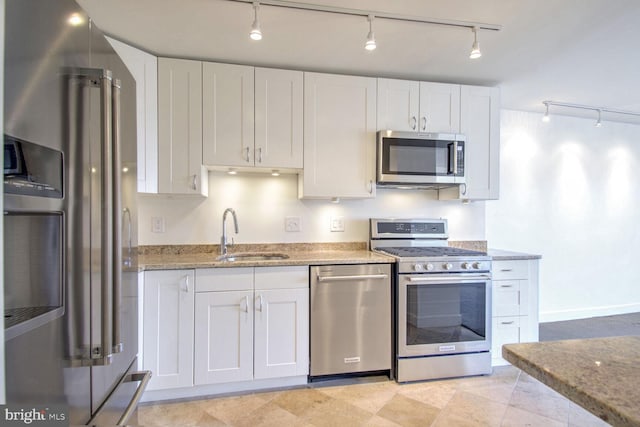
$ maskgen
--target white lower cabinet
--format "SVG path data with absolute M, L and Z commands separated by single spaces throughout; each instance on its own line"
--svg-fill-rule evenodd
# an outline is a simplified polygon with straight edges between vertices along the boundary
M 193 361 L 194 347 L 193 343 L 194 311 L 194 270 L 160 270 L 144 272 L 143 320 L 143 369 L 152 371 L 152 377 L 148 385 L 147 390 L 157 390 L 193 386 Z
M 493 312 L 492 323 L 492 365 L 501 365 L 509 363 L 502 358 L 502 345 L 513 343 L 538 341 L 538 260 L 494 260 L 492 264 L 493 278 L 492 301 Z
M 196 274 L 194 384 L 200 385 L 304 375 L 308 375 L 308 266 L 300 267 L 260 267 L 212 269 L 197 269 Z

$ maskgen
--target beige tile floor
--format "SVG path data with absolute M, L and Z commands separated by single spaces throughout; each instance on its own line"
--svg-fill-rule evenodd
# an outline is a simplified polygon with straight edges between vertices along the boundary
M 506 366 L 494 368 L 494 373 L 489 376 L 400 384 L 390 381 L 381 381 L 344 385 L 313 385 L 307 388 L 246 394 L 237 396 L 148 405 L 139 408 L 139 423 L 145 426 L 338 426 L 447 426 L 532 426 L 601 427 L 607 424 L 516 368 Z

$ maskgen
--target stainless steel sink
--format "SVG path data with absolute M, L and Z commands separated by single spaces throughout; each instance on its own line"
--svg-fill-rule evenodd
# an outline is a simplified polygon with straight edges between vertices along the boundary
M 290 258 L 288 255 L 280 253 L 238 253 L 236 254 L 229 254 L 220 256 L 215 259 L 218 261 L 230 262 L 243 261 L 255 261 L 278 260 L 282 260 Z

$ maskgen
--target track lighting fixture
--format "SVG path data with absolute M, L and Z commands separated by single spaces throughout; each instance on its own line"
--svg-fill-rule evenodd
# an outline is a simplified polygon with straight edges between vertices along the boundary
M 365 45 L 365 49 L 369 51 L 375 50 L 377 46 L 376 43 L 374 33 L 372 29 L 372 24 L 374 17 L 373 15 L 369 15 L 367 19 L 368 19 L 369 25 L 369 31 Z
M 602 127 L 602 112 L 639 117 L 640 117 L 640 112 L 624 110 L 613 109 L 604 107 L 584 105 L 567 103 L 552 101 L 542 101 L 546 108 L 545 114 L 542 119 L 545 123 L 549 121 L 549 105 L 554 106 L 575 109 L 589 110 L 594 111 L 598 113 L 597 120 L 595 124 L 596 127 Z
M 475 59 L 479 58 L 483 55 L 482 54 L 480 50 L 479 42 L 477 40 L 477 31 L 480 29 L 476 26 L 472 27 L 472 31 L 474 36 L 474 41 L 472 45 L 472 49 L 469 56 L 470 59 Z
M 259 2 L 253 2 L 254 16 L 254 20 L 249 35 L 252 40 L 256 40 L 257 41 L 262 39 L 262 33 L 260 27 L 259 19 L 258 16 Z
M 275 169 L 273 171 L 272 169 L 271 175 L 275 177 L 281 176 L 280 175 L 280 171 Z
M 346 8 L 342 7 L 305 3 L 293 0 L 262 0 L 259 2 L 251 0 L 226 0 L 244 3 L 253 3 L 255 18 L 251 29 L 250 36 L 252 40 L 261 40 L 262 35 L 258 18 L 258 13 L 259 5 L 288 9 L 292 9 L 350 16 L 367 17 L 369 24 L 369 31 L 365 45 L 365 49 L 370 50 L 376 49 L 376 43 L 372 26 L 373 18 L 384 19 L 397 22 L 408 22 L 434 25 L 451 28 L 462 28 L 466 30 L 471 29 L 474 35 L 474 40 L 470 57 L 472 59 L 480 58 L 481 54 L 477 34 L 478 30 L 500 31 L 503 26 L 494 24 L 446 19 L 421 17 L 410 15 L 404 15 L 380 11 Z

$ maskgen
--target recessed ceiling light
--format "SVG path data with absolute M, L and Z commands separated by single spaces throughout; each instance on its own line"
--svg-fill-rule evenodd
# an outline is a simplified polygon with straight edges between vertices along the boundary
M 82 15 L 78 13 L 72 13 L 67 20 L 68 24 L 72 26 L 79 26 L 83 24 L 84 23 L 84 19 Z

